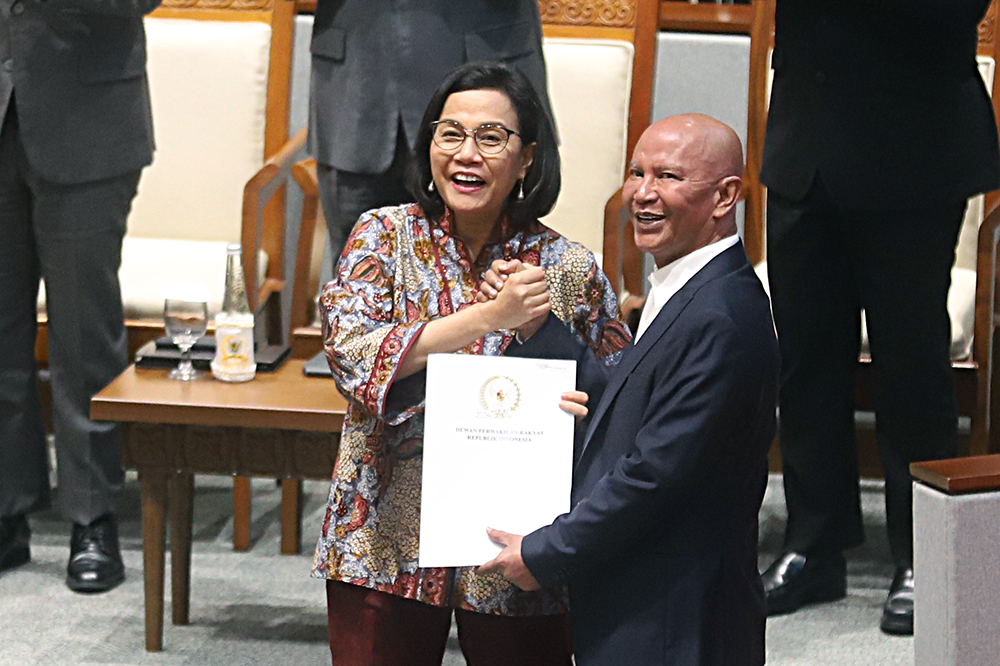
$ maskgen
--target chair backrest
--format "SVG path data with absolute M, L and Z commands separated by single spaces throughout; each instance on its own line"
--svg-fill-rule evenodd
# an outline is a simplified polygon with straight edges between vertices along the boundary
M 242 187 L 263 163 L 266 95 L 271 27 L 265 22 L 150 18 L 146 20 L 150 85 L 157 150 L 154 163 L 144 172 L 129 222 L 129 237 L 240 242 Z
M 287 139 L 289 71 L 294 5 L 290 0 L 243 0 L 229 4 L 210 0 L 166 0 L 146 20 L 149 77 L 156 148 L 153 164 L 144 171 L 133 206 L 123 250 L 122 286 L 127 318 L 154 316 L 163 305 L 157 296 L 165 280 L 200 282 L 210 290 L 210 309 L 217 310 L 221 303 L 225 264 L 225 243 L 242 242 L 247 275 L 283 278 L 284 226 L 278 201 L 264 214 L 263 229 L 244 230 L 243 196 L 246 183 Z
M 555 209 L 542 221 L 564 235 L 583 244 L 596 254 L 603 255 L 603 205 L 621 185 L 625 166 L 629 99 L 634 51 L 632 44 L 627 41 L 545 37 L 544 49 L 551 101 L 561 139 L 562 185 Z
M 566 236 L 583 244 L 600 257 L 604 254 L 604 203 L 622 185 L 626 160 L 649 119 L 658 1 L 654 0 L 607 0 L 588 3 L 588 12 L 580 11 L 579 3 L 565 0 L 539 0 L 549 91 L 559 135 L 562 164 L 562 189 L 555 208 L 543 221 Z
M 657 37 L 657 59 L 651 122 L 679 113 L 704 113 L 731 126 L 745 147 L 747 122 L 747 104 L 750 39 L 748 33 L 722 32 L 728 25 L 721 23 L 713 26 L 718 32 L 698 31 L 660 30 Z M 748 15 L 751 8 L 742 5 Z
M 700 74 L 681 67 L 683 73 L 674 77 L 657 70 L 655 87 L 652 68 L 646 72 L 647 79 L 640 83 L 637 77 L 633 85 L 633 108 L 638 95 L 651 94 L 657 88 L 651 110 L 638 123 L 633 112 L 630 124 L 630 151 L 650 119 L 657 119 L 670 114 L 697 111 L 719 117 L 736 126 L 745 125 L 744 114 L 731 108 L 732 95 L 725 96 L 725 82 L 735 78 L 731 70 L 746 60 L 746 45 L 740 43 L 750 31 L 753 15 L 751 7 L 739 5 L 691 4 L 684 2 L 663 2 L 657 9 L 655 25 L 649 37 L 653 42 L 648 54 L 658 51 L 654 62 L 676 69 L 677 59 L 668 59 L 663 50 L 681 52 L 690 60 L 698 59 L 700 67 L 712 72 L 714 89 L 698 89 L 697 78 Z M 646 285 L 645 274 L 646 259 L 635 246 L 631 225 L 617 192 L 606 203 L 604 221 L 604 270 L 619 293 L 620 305 L 625 316 L 633 309 L 641 306 Z M 660 86 L 680 83 L 689 94 L 690 105 L 683 103 L 683 95 L 665 94 Z M 650 67 L 652 63 L 643 63 L 637 46 L 636 66 Z M 637 33 L 637 45 L 644 39 L 646 33 L 640 29 Z M 709 62 L 702 61 L 708 55 Z
M 566 0 L 539 0 L 550 97 L 560 138 L 563 186 L 555 209 L 544 221 L 571 239 L 577 240 L 600 256 L 602 252 L 603 205 L 608 196 L 623 184 L 625 160 L 649 120 L 658 0 L 602 0 L 588 3 L 587 11 L 581 11 L 579 3 Z M 322 347 L 314 322 L 318 256 L 325 235 L 316 186 L 315 163 L 312 159 L 298 163 L 292 171 L 305 195 L 293 290 L 290 333 L 293 356 L 308 358 Z

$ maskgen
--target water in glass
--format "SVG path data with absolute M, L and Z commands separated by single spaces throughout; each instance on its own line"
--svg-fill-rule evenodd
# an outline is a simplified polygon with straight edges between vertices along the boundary
M 166 331 L 168 335 L 181 351 L 182 359 L 178 367 L 168 373 L 168 378 L 183 380 L 190 380 L 198 378 L 203 374 L 193 367 L 190 357 L 190 350 L 197 340 L 206 333 L 208 316 L 207 309 L 207 303 L 203 300 L 190 300 L 178 298 L 165 298 L 164 317 Z

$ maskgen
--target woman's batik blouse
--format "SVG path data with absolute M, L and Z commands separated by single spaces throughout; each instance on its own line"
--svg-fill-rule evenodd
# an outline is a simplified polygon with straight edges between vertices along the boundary
M 312 575 L 356 584 L 436 605 L 506 615 L 539 615 L 566 611 L 561 592 L 523 592 L 497 574 L 480 575 L 472 568 L 417 568 L 423 425 L 423 374 L 392 383 L 401 359 L 427 322 L 474 304 L 483 275 L 495 259 L 516 259 L 545 268 L 553 313 L 593 349 L 608 366 L 616 363 L 630 336 L 620 320 L 614 291 L 590 252 L 538 223 L 531 231 L 510 234 L 502 223 L 498 236 L 507 240 L 486 244 L 473 266 L 462 242 L 451 234 L 448 214 L 439 224 L 428 220 L 416 204 L 372 210 L 362 216 L 347 243 L 335 280 L 327 285 L 321 297 L 326 354 L 341 392 L 347 397 L 349 404 Z M 513 336 L 494 331 L 463 349 L 460 353 L 500 355 Z

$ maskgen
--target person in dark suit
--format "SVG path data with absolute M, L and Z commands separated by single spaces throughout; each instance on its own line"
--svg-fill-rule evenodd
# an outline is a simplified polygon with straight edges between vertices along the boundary
M 860 340 L 860 314 L 865 309 L 873 366 L 877 437 L 884 471 L 888 532 L 895 572 L 880 624 L 884 632 L 910 634 L 913 626 L 913 575 L 910 462 L 955 456 L 957 408 L 949 356 L 950 327 L 946 304 L 956 242 L 968 196 L 1000 186 L 998 138 L 990 101 L 976 66 L 977 26 L 990 0 L 885 0 L 876 3 L 858 0 L 816 4 L 798 0 L 777 0 L 773 61 L 774 77 L 760 180 L 768 187 L 767 230 L 769 283 L 782 357 L 779 429 L 788 517 L 783 554 L 763 574 L 769 614 L 788 613 L 807 603 L 842 598 L 846 590 L 843 550 L 863 542 L 854 419 L 855 377 Z
M 740 142 L 731 128 L 704 115 L 670 116 L 647 129 L 637 144 L 623 192 L 639 248 L 653 255 L 657 267 L 634 344 L 613 370 L 591 420 L 575 464 L 571 511 L 524 538 L 492 530 L 489 535 L 506 548 L 482 570 L 498 570 L 525 590 L 568 580 L 576 663 L 582 666 L 606 664 L 756 666 L 764 663 L 765 600 L 757 572 L 757 517 L 767 479 L 766 454 L 774 433 L 779 358 L 766 295 L 736 236 L 735 207 L 741 193 L 742 156 Z M 563 356 L 577 347 L 549 320 L 511 354 L 536 357 Z M 585 373 L 593 364 L 588 354 L 575 354 Z
M 35 368 L 36 304 L 40 278 L 44 278 L 47 298 L 49 361 L 53 392 L 59 509 L 73 524 L 67 585 L 78 592 L 104 592 L 124 580 L 118 542 L 115 500 L 123 482 L 118 427 L 89 420 L 89 398 L 125 368 L 127 350 L 118 272 L 126 220 L 142 169 L 151 162 L 153 145 L 142 16 L 156 8 L 159 0 L 0 0 L 0 281 L 0 504 L 0 572 L 30 560 L 28 514 L 49 506 L 48 456 L 41 419 Z
M 318 181 L 334 264 L 359 216 L 366 210 L 413 201 L 405 182 L 406 165 L 425 107 L 444 76 L 462 64 L 474 61 L 501 61 L 514 66 L 530 80 L 551 119 L 541 41 L 540 16 L 536 0 L 318 0 L 311 45 L 312 61 L 310 104 L 309 146 L 318 163 Z

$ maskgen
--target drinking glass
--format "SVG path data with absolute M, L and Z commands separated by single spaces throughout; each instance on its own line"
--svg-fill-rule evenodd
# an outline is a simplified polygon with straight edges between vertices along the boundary
M 206 300 L 193 300 L 169 297 L 165 299 L 164 312 L 165 329 L 168 335 L 181 351 L 181 361 L 179 365 L 168 373 L 168 378 L 186 381 L 197 379 L 204 374 L 193 367 L 190 357 L 190 351 L 195 342 L 206 333 L 208 316 Z

